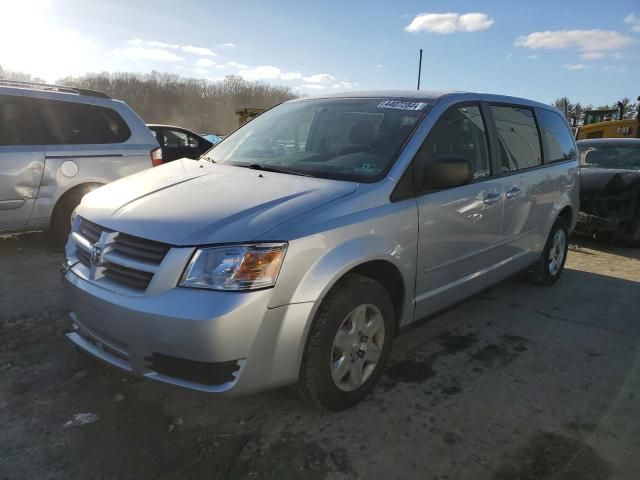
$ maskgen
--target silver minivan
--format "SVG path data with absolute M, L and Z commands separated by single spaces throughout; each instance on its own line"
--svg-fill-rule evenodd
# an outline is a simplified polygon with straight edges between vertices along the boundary
M 106 94 L 92 90 L 34 83 L 0 80 L 0 233 L 48 229 L 55 240 L 63 245 L 69 233 L 72 213 L 84 194 L 111 181 L 162 163 L 162 153 L 155 138 L 137 114 L 123 102 L 109 98 Z
M 396 91 L 355 93 L 285 102 L 245 125 L 196 161 L 184 159 L 122 179 L 88 194 L 81 203 L 66 249 L 65 287 L 74 327 L 68 338 L 84 350 L 124 370 L 149 378 L 205 392 L 243 394 L 292 384 L 307 401 L 327 410 L 345 409 L 363 399 L 382 375 L 397 330 L 523 270 L 536 285 L 553 285 L 561 274 L 567 254 L 567 240 L 578 214 L 579 176 L 576 145 L 562 113 L 550 106 L 518 98 L 481 94 Z

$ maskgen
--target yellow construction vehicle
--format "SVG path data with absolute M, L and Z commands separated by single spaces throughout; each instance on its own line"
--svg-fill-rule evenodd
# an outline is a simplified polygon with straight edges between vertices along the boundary
M 603 138 L 640 138 L 640 115 L 630 119 L 622 119 L 623 115 L 622 106 L 618 109 L 608 109 L 590 110 L 585 112 L 583 125 L 577 128 L 576 140 Z

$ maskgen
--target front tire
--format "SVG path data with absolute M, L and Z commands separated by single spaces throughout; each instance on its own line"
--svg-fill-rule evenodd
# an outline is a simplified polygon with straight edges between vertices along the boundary
M 567 256 L 568 248 L 569 228 L 568 224 L 564 218 L 559 217 L 553 225 L 540 259 L 535 263 L 527 273 L 530 281 L 534 284 L 540 286 L 550 286 L 556 283 L 559 279 L 563 271 Z
M 322 303 L 311 328 L 306 346 L 296 389 L 305 401 L 321 409 L 335 411 L 346 409 L 360 402 L 374 387 L 388 361 L 396 324 L 394 308 L 390 296 L 383 286 L 370 278 L 350 273 L 336 285 Z

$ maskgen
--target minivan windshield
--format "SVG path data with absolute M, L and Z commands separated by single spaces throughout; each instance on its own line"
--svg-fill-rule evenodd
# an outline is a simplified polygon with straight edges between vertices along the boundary
M 350 181 L 367 182 L 377 181 L 388 171 L 408 138 L 431 107 L 431 103 L 380 98 L 340 98 L 336 99 L 313 99 L 288 102 L 271 109 L 242 127 L 208 152 L 202 157 L 216 163 L 302 175 Z
M 586 167 L 612 169 L 623 169 L 640 170 L 640 143 L 634 144 L 590 144 L 587 146 L 578 144 L 581 155 L 581 166 Z

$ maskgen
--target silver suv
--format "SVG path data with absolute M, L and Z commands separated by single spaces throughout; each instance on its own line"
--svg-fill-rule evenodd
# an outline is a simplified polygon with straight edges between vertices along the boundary
M 50 229 L 54 238 L 62 243 L 66 240 L 71 226 L 70 217 L 83 195 L 99 186 L 162 162 L 161 151 L 155 138 L 135 112 L 122 102 L 95 91 L 51 85 L 0 80 L 0 233 L 16 231 Z
M 207 392 L 242 394 L 294 383 L 305 400 L 328 410 L 347 408 L 364 398 L 382 374 L 397 330 L 522 270 L 538 285 L 552 285 L 561 276 L 567 252 L 567 240 L 578 214 L 579 176 L 576 146 L 565 118 L 553 107 L 518 98 L 468 93 L 437 94 L 411 91 L 366 93 L 288 101 L 240 128 L 197 161 L 184 159 L 120 180 L 87 195 L 80 206 L 67 247 L 65 283 L 74 328 L 68 339 L 88 352 L 120 368 L 144 377 Z

